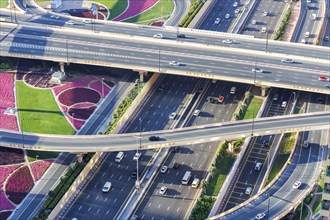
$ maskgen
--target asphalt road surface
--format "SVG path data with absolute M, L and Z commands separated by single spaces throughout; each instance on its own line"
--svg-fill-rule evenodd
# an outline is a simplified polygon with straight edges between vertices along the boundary
M 284 10 L 286 5 L 291 3 L 285 3 L 284 0 L 264 0 L 260 1 L 257 1 L 255 6 L 250 14 L 247 19 L 244 26 L 248 29 L 244 30 L 239 33 L 254 36 L 258 38 L 271 38 L 276 31 L 277 25 L 281 22 L 280 18 L 285 12 Z M 262 32 L 262 27 L 266 27 L 269 32 Z M 255 24 L 251 24 L 254 19 L 256 22 Z M 267 15 L 265 13 L 266 11 Z
M 115 163 L 116 153 L 109 153 L 102 164 L 98 169 L 86 186 L 65 214 L 64 219 L 71 219 L 75 217 L 79 219 L 114 219 L 123 204 L 134 188 L 135 181 L 136 179 L 131 176 L 136 167 L 136 162 L 132 160 L 136 151 L 125 151 L 125 156 L 121 163 Z M 169 116 L 172 112 L 179 111 L 185 100 L 188 94 L 192 92 L 198 80 L 199 79 L 167 75 L 161 83 L 164 91 L 159 91 L 155 88 L 144 103 L 140 106 L 135 115 L 130 121 L 129 126 L 125 129 L 124 133 L 136 132 L 140 132 L 140 123 L 139 119 L 141 118 L 141 132 L 168 129 L 174 120 L 169 120 Z M 148 151 L 142 151 L 142 155 L 139 161 L 139 170 L 144 171 L 154 152 L 152 149 Z M 101 190 L 106 181 L 112 182 L 112 187 L 109 193 L 102 193 Z
M 203 144 L 198 144 L 190 146 L 177 146 L 177 152 L 172 152 L 163 164 L 169 167 L 165 174 L 157 173 L 145 196 L 136 209 L 134 213 L 139 216 L 139 219 L 187 219 L 196 198 L 199 189 L 192 188 L 191 184 L 194 178 L 205 179 L 207 171 L 218 148 L 220 142 L 211 142 Z M 198 102 L 195 108 L 191 110 L 192 114 L 197 109 L 201 111 L 199 116 L 189 115 L 187 126 L 191 126 L 228 121 L 232 118 L 232 114 L 235 110 L 239 102 L 244 96 L 247 86 L 243 84 L 230 83 L 220 81 L 209 84 L 204 95 Z M 183 185 L 181 182 L 183 176 L 186 171 L 192 171 L 192 176 L 188 185 Z M 224 103 L 209 103 L 207 100 L 211 98 L 217 99 L 219 95 L 224 95 Z M 235 95 L 229 94 L 230 88 L 235 85 L 238 89 Z M 162 186 L 167 186 L 166 194 L 162 195 L 158 192 Z M 173 168 L 175 163 L 180 164 L 178 169 Z

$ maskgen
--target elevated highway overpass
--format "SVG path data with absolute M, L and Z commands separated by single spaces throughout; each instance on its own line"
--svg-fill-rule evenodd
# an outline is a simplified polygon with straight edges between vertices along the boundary
M 146 37 L 111 34 L 94 34 L 90 32 L 82 34 L 71 29 L 55 30 L 50 28 L 30 27 L 24 25 L 2 24 L 0 51 L 2 56 L 47 60 L 63 63 L 75 63 L 131 69 L 142 72 L 157 72 L 231 81 L 238 81 L 243 83 L 254 84 L 263 88 L 276 87 L 330 94 L 330 89 L 326 87 L 327 83 L 318 81 L 319 75 L 329 75 L 329 63 L 327 58 L 310 58 L 298 55 L 284 53 L 268 52 L 250 49 L 242 49 L 233 45 L 243 45 L 241 41 L 237 40 L 231 44 L 214 45 L 164 39 L 157 39 Z M 281 63 L 282 59 L 288 57 L 296 61 L 292 64 Z M 172 60 L 180 62 L 181 66 L 172 66 L 168 64 Z M 264 73 L 256 73 L 251 70 L 257 67 L 263 69 Z M 316 51 L 323 51 L 322 47 Z M 314 54 L 310 51 L 304 51 Z
M 330 112 L 318 112 L 316 113 L 310 113 L 294 115 L 282 116 L 232 122 L 213 124 L 169 130 L 137 133 L 106 135 L 86 135 L 82 136 L 66 135 L 53 135 L 26 133 L 4 130 L 0 130 L 0 146 L 22 149 L 63 152 L 81 153 L 86 152 L 124 151 L 137 149 L 137 139 L 141 139 L 141 149 L 146 149 L 161 148 L 173 146 L 188 145 L 223 140 L 227 140 L 254 135 L 255 136 L 278 133 L 311 130 L 326 129 L 330 128 Z M 149 141 L 148 136 L 155 135 L 162 137 L 160 141 Z

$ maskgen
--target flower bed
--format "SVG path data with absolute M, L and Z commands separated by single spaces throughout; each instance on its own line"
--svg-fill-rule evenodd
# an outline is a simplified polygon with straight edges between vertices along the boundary
M 5 180 L 9 175 L 10 174 L 21 165 L 14 165 L 12 166 L 0 166 L 0 186 L 2 186 L 2 185 Z
M 49 167 L 52 164 L 53 160 L 45 160 L 41 161 L 36 161 L 32 163 L 31 164 L 31 168 L 35 181 L 38 181 Z
M 6 211 L 8 212 L 1 212 L 0 215 L 0 219 L 3 220 L 1 219 L 6 219 L 11 215 L 11 211 Z
M 96 106 L 92 106 L 88 108 L 70 108 L 69 110 L 69 114 L 75 118 L 80 119 L 87 120 L 89 117 L 93 112 L 96 108 Z
M 88 108 L 95 105 L 94 103 L 84 102 L 82 103 L 80 103 L 74 104 L 70 107 L 72 108 Z
M 99 92 L 101 95 L 103 97 L 110 92 L 111 88 L 107 86 L 106 82 L 105 84 L 104 82 L 102 87 L 102 82 L 100 81 L 94 81 L 92 82 L 91 82 L 89 86 L 91 86 L 89 87 Z
M 14 87 L 14 74 L 10 73 L 0 72 L 0 98 L 1 96 L 0 103 L 0 119 L 1 123 L 0 124 L 0 128 L 12 130 L 18 130 L 18 127 L 15 115 L 5 115 L 4 113 L 5 111 L 8 107 L 15 108 Z
M 100 94 L 96 91 L 91 89 L 85 88 L 80 88 L 74 88 L 68 89 L 60 93 L 59 97 L 58 95 L 58 99 L 62 105 L 71 106 L 76 103 L 89 102 L 93 103 L 97 103 L 99 102 L 101 98 Z
M 24 160 L 24 156 L 22 150 L 16 149 L 7 148 L 3 147 L 0 147 L 0 165 L 4 165 L 13 164 L 22 163 L 26 160 Z M 1 184 L 1 180 L 0 182 Z
M 6 184 L 5 189 L 7 195 L 9 200 L 16 204 L 19 204 L 25 197 L 32 188 L 33 186 L 33 180 L 31 176 L 30 172 L 27 166 L 25 166 L 20 168 L 10 176 Z
M 135 16 L 147 10 L 156 4 L 159 0 L 143 0 L 145 1 L 137 0 L 129 0 L 129 5 L 127 9 L 121 14 L 117 17 L 112 20 L 117 21 L 119 21 L 127 19 Z
M 14 208 L 15 208 L 15 206 L 9 202 L 5 195 L 4 194 L 2 190 L 0 190 L 0 211 L 5 210 L 10 210 Z
M 56 86 L 56 84 L 49 83 L 52 77 L 51 74 L 45 74 L 37 73 L 33 72 L 35 73 L 30 73 L 26 75 L 25 76 L 24 78 L 25 82 L 34 87 L 41 88 L 50 88 Z

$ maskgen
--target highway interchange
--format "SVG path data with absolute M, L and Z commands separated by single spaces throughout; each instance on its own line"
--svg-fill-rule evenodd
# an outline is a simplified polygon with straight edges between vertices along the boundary
M 243 45 L 233 45 L 235 46 L 231 45 L 230 46 L 230 47 L 234 47 L 237 46 L 241 47 Z M 219 45 L 221 45 L 222 41 L 221 43 L 221 38 L 219 41 Z M 246 47 L 251 47 L 249 43 L 248 42 L 248 46 Z M 265 43 L 263 42 L 260 44 L 262 45 Z M 164 62 L 164 65 L 166 65 L 166 62 Z M 136 129 L 138 127 L 135 127 L 135 131 Z M 176 39 L 174 38 L 176 37 L 172 38 L 172 39 Z M 159 198 L 160 200 L 163 198 Z M 162 65 L 161 63 L 160 67 Z M 251 68 L 251 67 L 252 66 L 248 67 Z M 144 202 L 147 203 L 147 201 Z M 190 35 L 190 34 L 189 33 L 189 35 Z M 80 39 L 79 38 L 79 40 L 80 40 Z M 62 43 L 63 43 L 63 42 L 62 41 Z M 252 46 L 253 46 L 253 45 L 252 44 Z M 280 48 L 280 50 L 281 50 L 281 49 Z M 299 54 L 299 51 L 298 52 Z M 156 54 L 156 53 L 155 52 L 155 54 Z M 317 56 L 318 56 L 318 55 L 317 54 Z M 181 62 L 181 61 L 180 60 L 180 62 Z M 196 68 L 195 69 L 196 71 Z M 314 78 L 314 80 L 315 80 L 315 79 Z M 180 153 L 181 153 L 181 152 L 180 151 Z M 179 177 L 179 179 L 180 179 L 180 178 Z M 153 186 L 154 188 L 154 185 Z M 152 191 L 151 192 L 152 194 Z M 155 191 L 154 190 L 154 192 L 155 192 Z M 157 198 L 157 197 L 156 196 L 156 198 Z

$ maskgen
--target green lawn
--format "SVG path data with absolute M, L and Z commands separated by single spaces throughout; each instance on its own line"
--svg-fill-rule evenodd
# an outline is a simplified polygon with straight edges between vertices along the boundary
M 130 19 L 125 20 L 125 22 L 135 23 L 144 24 L 148 24 L 152 22 L 157 20 L 157 19 L 162 17 L 165 18 L 169 17 L 174 9 L 174 3 L 171 1 L 173 0 L 160 0 L 155 6 L 145 12 Z
M 128 0 L 98 0 L 96 1 L 106 6 L 110 11 L 110 15 L 109 20 L 110 20 L 116 17 L 122 13 L 126 8 L 128 4 Z
M 247 109 L 244 115 L 243 114 L 242 120 L 250 119 L 255 118 L 263 102 L 263 99 L 259 98 L 258 98 L 254 96 L 251 101 L 247 108 Z
M 18 111 L 20 122 L 24 132 L 31 132 L 49 134 L 74 134 L 74 131 L 71 126 L 66 120 L 60 111 L 55 101 L 50 89 L 34 89 L 26 85 L 21 81 L 16 83 L 16 91 Z
M 59 153 L 55 152 L 39 151 L 28 151 L 28 158 L 29 162 L 35 161 L 36 160 L 36 156 L 38 156 L 38 160 L 48 159 L 51 158 L 55 158 L 57 157 Z
M 6 8 L 8 5 L 8 0 L 0 0 L 0 8 Z
M 266 183 L 266 185 L 272 181 L 277 175 L 283 167 L 287 161 L 290 155 L 291 154 L 278 154 L 276 157 L 276 158 L 272 167 L 271 171 L 269 175 L 268 180 Z
M 230 153 L 226 150 L 224 150 L 220 149 L 220 153 L 216 161 L 216 164 L 214 172 L 212 176 L 209 180 L 205 195 L 210 196 L 217 196 L 233 164 L 236 158 L 234 154 Z

